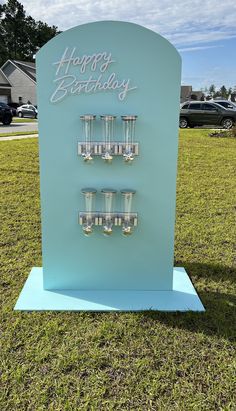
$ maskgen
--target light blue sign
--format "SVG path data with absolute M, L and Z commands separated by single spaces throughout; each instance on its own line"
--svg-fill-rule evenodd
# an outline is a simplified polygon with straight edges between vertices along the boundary
M 132 310 L 149 309 L 176 310 L 204 310 L 202 305 L 184 269 L 173 269 L 176 182 L 181 63 L 180 57 L 175 48 L 161 36 L 143 27 L 130 23 L 105 21 L 79 26 L 62 33 L 46 44 L 37 54 L 37 85 L 38 97 L 43 257 L 43 269 L 33 269 L 17 303 L 16 309 L 97 310 Z M 106 194 L 107 186 L 114 191 L 115 205 L 112 211 L 103 207 L 110 207 L 111 194 Z M 108 222 L 107 235 L 102 234 Z M 128 233 L 130 223 L 132 235 L 123 235 Z M 91 186 L 94 190 L 91 198 L 89 192 Z M 127 191 L 133 193 L 131 197 L 126 197 Z M 105 121 L 102 115 L 109 115 Z M 96 203 L 92 209 L 92 199 Z M 132 135 L 134 125 L 136 134 Z

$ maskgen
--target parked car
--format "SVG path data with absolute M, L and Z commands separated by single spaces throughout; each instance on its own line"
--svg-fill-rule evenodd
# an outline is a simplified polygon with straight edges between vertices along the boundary
M 8 105 L 10 108 L 12 112 L 12 115 L 15 116 L 17 115 L 17 109 L 19 106 L 19 104 L 18 103 L 14 103 L 10 102 L 12 103 L 8 103 Z
M 212 102 L 216 103 L 224 107 L 224 108 L 236 110 L 236 104 L 228 100 L 220 100 L 216 99 L 218 100 L 213 100 Z
M 36 107 L 30 104 L 26 104 L 17 108 L 17 115 L 22 118 L 24 117 L 37 118 L 38 111 Z
M 12 121 L 12 114 L 11 109 L 6 103 L 0 102 L 0 122 L 1 122 L 5 125 L 9 125 Z
M 231 109 L 227 109 L 216 103 L 203 101 L 189 101 L 191 102 L 186 102 L 181 105 L 179 123 L 179 128 L 184 128 L 198 126 L 209 125 L 213 126 L 214 125 L 222 126 L 224 128 L 229 129 L 235 124 L 236 120 L 236 110 Z

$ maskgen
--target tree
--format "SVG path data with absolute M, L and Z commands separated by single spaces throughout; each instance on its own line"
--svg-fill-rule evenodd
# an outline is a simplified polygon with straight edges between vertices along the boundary
M 226 88 L 224 85 L 220 88 L 219 92 L 220 91 L 221 98 L 222 97 L 226 99 L 228 98 L 228 93 Z
M 213 98 L 222 98 L 222 96 L 220 90 L 217 90 L 214 94 Z
M 5 47 L 4 36 L 4 31 L 2 26 L 0 23 L 0 61 L 5 61 L 7 58 L 7 51 Z M 0 4 L 0 22 L 2 21 L 3 15 L 3 5 Z M 1 62 L 0 64 L 1 66 Z
M 32 62 L 33 57 L 37 50 L 58 33 L 58 30 L 56 26 L 51 27 L 40 21 L 36 22 L 31 16 L 27 16 L 23 6 L 18 0 L 8 0 L 6 4 L 0 5 L 0 66 L 8 59 L 28 60 Z
M 215 93 L 215 89 L 216 89 L 214 84 L 212 84 L 209 88 L 209 93 L 213 99 Z
M 24 56 L 27 46 L 27 42 L 25 24 L 25 12 L 23 7 L 18 1 L 14 0 L 8 0 L 8 3 L 3 5 L 2 8 L 3 12 L 1 18 L 1 29 L 4 40 L 5 54 L 7 54 L 9 58 L 19 59 Z
M 233 91 L 232 87 L 229 87 L 228 91 L 227 89 L 227 98 L 230 100 L 231 99 L 231 95 Z
M 37 47 L 41 47 L 52 38 L 59 34 L 58 29 L 57 27 L 53 25 L 52 27 L 48 26 L 47 24 L 42 22 L 43 21 L 37 21 L 36 24 L 35 41 L 37 45 Z
M 233 88 L 231 96 L 231 101 L 236 102 L 236 84 Z

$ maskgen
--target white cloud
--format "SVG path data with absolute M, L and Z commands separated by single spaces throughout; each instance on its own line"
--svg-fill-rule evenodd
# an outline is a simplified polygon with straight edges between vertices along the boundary
M 28 14 L 32 15 L 35 19 L 44 21 L 51 25 L 56 25 L 62 30 L 81 24 L 93 21 L 104 20 L 115 20 L 128 21 L 140 24 L 149 28 L 161 34 L 167 38 L 177 46 L 190 45 L 228 39 L 236 36 L 235 21 L 236 23 L 236 4 L 235 0 L 224 0 L 223 2 L 219 0 L 164 0 L 160 1 L 156 0 L 99 0 L 41 0 L 37 1 L 27 0 L 20 0 Z
M 178 49 L 179 52 L 183 52 L 198 51 L 209 49 L 217 48 L 221 48 L 224 46 L 222 45 L 216 45 L 214 46 L 195 46 L 191 47 L 179 48 Z

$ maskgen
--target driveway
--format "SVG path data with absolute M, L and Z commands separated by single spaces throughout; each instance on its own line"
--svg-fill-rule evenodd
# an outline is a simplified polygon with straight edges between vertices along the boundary
M 37 122 L 27 123 L 21 122 L 23 123 L 12 123 L 8 126 L 3 126 L 5 125 L 0 124 L 0 136 L 1 134 L 1 133 L 5 133 L 20 132 L 26 132 L 37 131 L 38 129 L 38 124 Z

